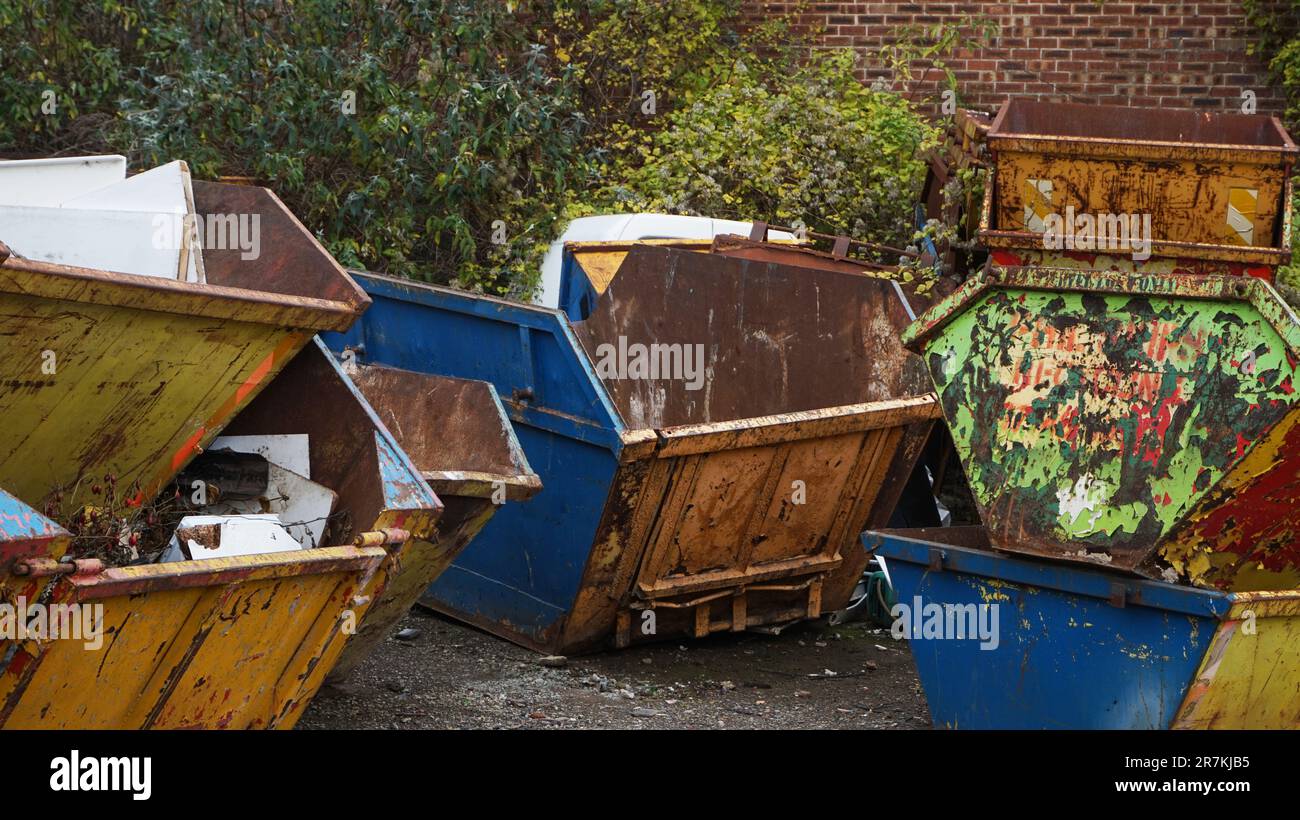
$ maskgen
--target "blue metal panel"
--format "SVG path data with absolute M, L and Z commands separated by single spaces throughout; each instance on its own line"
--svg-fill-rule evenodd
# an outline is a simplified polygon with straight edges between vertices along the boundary
M 544 489 L 526 503 L 504 505 L 454 564 L 429 588 L 429 596 L 439 604 L 476 619 L 501 622 L 541 643 L 545 631 L 571 610 L 617 466 L 616 458 L 604 448 L 517 423 L 513 426 L 531 466 L 541 477 Z
M 615 450 L 620 446 L 617 433 L 623 426 L 605 391 L 567 322 L 559 312 L 407 281 L 353 272 L 353 275 L 375 302 L 347 334 L 322 333 L 326 345 L 337 351 L 364 343 L 364 351 L 357 360 L 417 371 L 491 382 L 513 415 L 562 435 L 598 442 Z
M 934 260 L 934 268 L 939 269 L 942 263 L 937 247 L 929 236 L 923 236 L 921 240 L 921 249 L 923 254 L 929 254 L 930 258 Z M 914 215 L 914 221 L 918 231 L 923 231 L 928 221 L 926 213 L 923 205 L 919 203 L 915 206 Z
M 357 360 L 427 373 L 488 381 L 499 392 L 527 460 L 542 480 L 543 490 L 526 503 L 504 505 L 471 545 L 429 589 L 423 601 L 482 623 L 495 623 L 540 642 L 572 607 L 617 467 L 622 424 L 592 366 L 562 313 L 453 290 L 365 274 L 352 274 L 372 298 L 373 304 L 348 334 L 323 334 L 324 342 L 336 351 L 364 344 Z
M 559 308 L 567 314 L 572 322 L 584 321 L 591 313 L 599 296 L 582 266 L 577 262 L 573 254 L 566 250 L 563 255 L 561 271 L 561 283 L 559 301 Z
M 1005 557 L 991 552 L 915 540 L 888 534 L 864 533 L 863 543 L 884 558 L 899 602 L 913 609 L 928 606 L 997 604 L 997 648 L 982 649 L 979 639 L 912 635 L 909 643 L 935 726 L 959 728 L 1168 728 L 1214 635 L 1217 618 L 1227 612 L 1231 599 L 1227 594 L 1117 576 L 1101 571 Z M 1117 605 L 1121 591 L 1125 605 Z
M 39 541 L 67 535 L 65 531 L 54 522 L 12 495 L 0 489 L 0 543 Z

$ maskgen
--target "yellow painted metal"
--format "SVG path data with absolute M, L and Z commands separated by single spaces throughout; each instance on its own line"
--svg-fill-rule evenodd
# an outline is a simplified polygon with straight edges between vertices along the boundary
M 111 472 L 125 488 L 139 481 L 138 494 L 149 499 L 255 395 L 309 339 L 311 334 L 250 322 L 228 320 L 219 324 L 200 316 L 48 300 L 0 293 L 0 331 L 8 340 L 0 380 L 12 387 L 29 381 L 33 388 L 0 391 L 0 413 L 7 421 L 0 429 L 1 483 L 18 497 L 36 506 L 51 491 L 83 481 L 96 484 Z M 45 350 L 53 351 L 54 374 L 40 375 Z
M 64 490 L 63 511 L 95 499 L 93 485 L 114 477 L 119 500 L 148 502 L 193 457 L 294 365 L 332 361 L 321 348 L 316 359 L 298 355 L 317 330 L 345 330 L 370 301 L 273 194 L 261 188 L 195 183 L 196 208 L 202 213 L 257 215 L 266 240 L 259 256 L 215 248 L 205 253 L 206 285 L 0 257 L 0 334 L 7 340 L 0 378 L 0 486 L 35 508 L 55 489 Z M 20 575 L 8 560 L 0 568 L 0 596 L 9 604 L 40 602 L 99 625 L 70 637 L 22 636 L 0 642 L 0 726 L 13 728 L 292 727 L 386 581 L 397 547 L 338 546 L 291 552 L 113 568 L 89 560 L 74 573 L 56 563 L 53 575 Z M 343 403 L 321 409 L 327 386 L 322 378 L 301 387 L 270 414 L 275 418 L 324 420 L 311 430 L 314 464 L 338 463 L 313 476 L 347 500 L 351 521 L 362 528 L 404 528 L 415 538 L 431 538 L 441 506 L 378 424 L 362 427 L 340 421 L 356 409 Z M 50 528 L 56 536 L 24 547 L 15 556 L 57 557 L 69 543 L 66 532 Z
M 0 366 L 0 486 L 37 508 L 54 489 L 65 489 L 65 510 L 91 500 L 90 486 L 113 474 L 120 495 L 143 500 L 151 497 L 281 370 L 318 330 L 346 330 L 369 300 L 268 190 L 206 183 L 196 185 L 197 207 L 258 214 L 269 238 L 258 259 L 242 259 L 238 251 L 211 251 L 205 260 L 210 284 L 202 285 L 11 258 L 0 261 L 0 335 L 6 342 Z
M 1064 215 L 1068 206 L 1080 214 L 1151 214 L 1154 240 L 1234 247 L 1273 246 L 1280 221 L 1283 191 L 1298 150 L 1277 119 L 1269 116 L 1136 109 L 1012 100 L 1002 107 L 987 136 L 998 178 L 996 221 L 1005 229 L 1034 231 L 1040 209 Z
M 712 240 L 648 239 L 633 241 L 589 241 L 565 243 L 565 251 L 572 255 L 574 263 L 580 266 L 597 295 L 604 292 L 630 250 L 637 244 L 673 248 L 698 252 L 708 252 L 712 246 Z
M 97 575 L 68 577 L 55 584 L 49 605 L 78 605 L 102 622 L 102 644 L 70 639 L 21 642 L 0 683 L 0 726 L 7 728 L 289 728 L 297 721 L 345 641 L 353 607 L 361 607 L 382 588 L 375 571 L 387 557 L 384 548 L 331 547 L 296 552 L 108 569 Z
M 336 522 L 351 521 L 350 539 L 362 531 L 401 530 L 410 536 L 403 543 L 390 549 L 387 558 L 375 568 L 373 588 L 362 600 L 349 605 L 351 624 L 347 641 L 333 643 L 312 666 L 324 676 L 341 663 L 351 669 L 384 637 L 416 597 L 412 593 L 403 606 L 393 600 L 412 586 L 423 588 L 438 576 L 459 550 L 439 527 L 445 508 L 373 408 L 318 340 L 287 366 L 281 376 L 226 428 L 231 435 L 307 435 L 310 443 L 312 480 L 337 491 Z M 455 434 L 450 420 L 439 429 Z M 420 396 L 408 395 L 401 397 L 418 404 Z M 416 417 L 405 419 L 408 423 L 425 421 Z M 437 449 L 437 438 L 426 445 Z
M 101 622 L 103 642 L 88 647 L 83 640 L 24 640 L 15 647 L 0 642 L 0 658 L 12 654 L 0 675 L 0 728 L 289 728 L 294 724 L 395 579 L 401 579 L 434 548 L 442 505 L 326 350 L 314 341 L 226 429 L 233 435 L 308 435 L 314 480 L 338 492 L 338 503 L 329 534 L 340 541 L 355 539 L 360 532 L 399 530 L 410 537 L 386 546 L 329 546 L 308 550 L 105 569 L 43 578 L 0 575 L 0 595 L 34 602 L 45 586 L 50 587 L 42 600 L 52 605 L 75 605 Z M 35 556 L 45 554 L 41 543 L 22 547 Z M 60 529 L 49 537 L 67 543 Z
M 1258 729 L 1300 728 L 1300 657 L 1300 591 L 1236 593 L 1228 614 L 1220 623 L 1193 682 L 1173 723 L 1173 728 Z
M 1178 567 L 1186 566 L 1195 583 L 1237 591 L 1271 591 L 1300 589 L 1300 570 L 1289 561 L 1280 560 L 1267 563 L 1256 558 L 1256 546 L 1293 543 L 1296 539 L 1287 509 L 1295 503 L 1294 489 L 1300 467 L 1296 455 L 1300 450 L 1300 413 L 1286 417 L 1260 437 L 1195 505 L 1161 549 L 1161 557 Z M 1253 514 L 1242 514 L 1243 503 Z

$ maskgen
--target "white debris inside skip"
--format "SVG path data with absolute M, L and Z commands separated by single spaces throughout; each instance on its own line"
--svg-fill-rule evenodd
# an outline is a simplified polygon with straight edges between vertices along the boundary
M 169 545 L 160 558 L 159 562 L 167 562 L 213 558 L 227 558 L 247 555 L 300 550 L 304 547 L 291 536 L 275 514 L 230 516 L 222 515 L 203 515 L 189 516 L 182 519 Z
M 237 499 L 218 502 L 207 507 L 204 511 L 216 515 L 247 516 L 266 512 L 274 514 L 286 527 L 291 536 L 304 548 L 321 546 L 328 518 L 337 500 L 337 495 L 331 490 L 272 462 L 269 471 L 268 487 L 264 496 L 254 499 Z
M 214 440 L 208 449 L 212 451 L 229 450 L 236 452 L 260 455 L 269 462 L 296 473 L 305 478 L 310 478 L 309 436 L 305 434 L 290 434 L 288 435 L 262 435 L 220 436 Z
M 337 494 L 329 488 L 310 480 L 309 436 L 305 435 L 275 435 L 271 436 L 227 436 L 217 438 L 209 448 L 209 453 L 234 452 L 258 455 L 267 461 L 266 489 L 256 498 L 220 498 L 202 508 L 200 514 L 183 518 L 160 562 L 230 557 L 313 548 L 322 545 L 329 518 L 338 500 Z
M 127 178 L 125 157 L 113 155 L 31 160 L 0 161 L 0 238 L 17 257 L 58 264 L 200 283 L 206 281 L 189 168 L 183 161 L 175 161 Z

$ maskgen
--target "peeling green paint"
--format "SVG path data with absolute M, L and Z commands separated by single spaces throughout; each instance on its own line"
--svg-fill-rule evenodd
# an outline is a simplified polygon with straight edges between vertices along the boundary
M 923 351 L 973 491 L 995 544 L 1008 550 L 1082 558 L 1081 551 L 1106 553 L 1117 567 L 1134 569 L 1156 549 L 1255 442 L 1292 410 L 1295 365 L 1288 353 L 1297 340 L 1297 323 L 1287 310 L 1260 303 L 1260 283 L 1148 282 L 1152 277 L 1057 277 L 1055 289 L 1038 289 L 1051 282 L 1053 271 L 1020 271 L 1030 286 L 1015 287 L 1010 281 L 985 281 L 964 289 L 917 322 L 907 335 Z

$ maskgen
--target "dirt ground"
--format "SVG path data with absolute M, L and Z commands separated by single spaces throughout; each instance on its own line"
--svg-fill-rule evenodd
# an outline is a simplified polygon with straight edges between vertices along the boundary
M 398 627 L 419 632 L 407 641 L 390 636 L 344 685 L 321 692 L 298 725 L 302 728 L 411 729 L 488 728 L 925 728 L 931 724 L 906 643 L 893 640 L 888 632 L 863 623 L 830 626 L 823 623 L 798 624 L 775 636 L 751 633 L 639 646 L 626 650 L 566 659 L 561 667 L 544 667 L 537 654 L 458 623 L 415 609 Z

